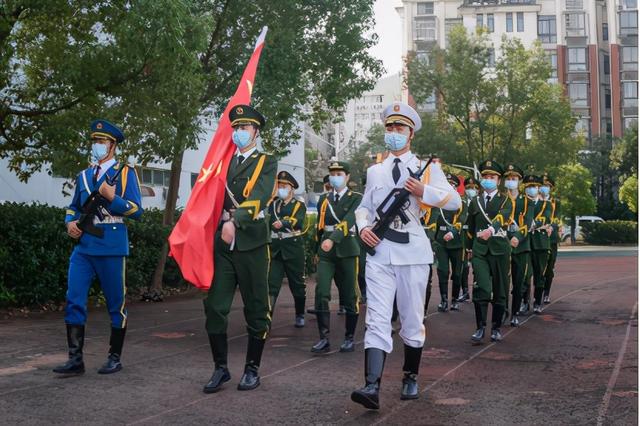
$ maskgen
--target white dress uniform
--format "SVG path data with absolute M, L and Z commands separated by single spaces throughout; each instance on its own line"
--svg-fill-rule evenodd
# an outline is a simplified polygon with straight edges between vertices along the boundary
M 406 345 L 416 348 L 423 347 L 425 339 L 425 328 L 423 322 L 425 295 L 430 264 L 433 264 L 433 253 L 430 242 L 420 222 L 420 218 L 424 215 L 423 204 L 448 210 L 458 210 L 461 205 L 461 198 L 448 182 L 438 163 L 429 166 L 422 179 L 425 184 L 422 200 L 412 195 L 405 213 L 410 221 L 404 225 L 397 217 L 391 228 L 398 232 L 405 232 L 409 234 L 409 242 L 405 244 L 383 239 L 375 248 L 375 255 L 367 254 L 366 273 L 368 302 L 366 316 L 365 348 L 378 348 L 389 354 L 392 350 L 391 323 L 394 298 L 396 298 L 402 327 L 399 334 Z M 382 203 L 392 189 L 403 186 L 409 175 L 409 169 L 414 172 L 422 169 L 426 163 L 409 151 L 397 157 L 391 153 L 383 162 L 372 166 L 367 171 L 367 183 L 362 201 L 356 212 L 356 222 L 359 230 L 374 224 L 376 219 L 376 210 Z M 395 185 L 392 174 L 396 159 L 400 159 L 400 178 Z

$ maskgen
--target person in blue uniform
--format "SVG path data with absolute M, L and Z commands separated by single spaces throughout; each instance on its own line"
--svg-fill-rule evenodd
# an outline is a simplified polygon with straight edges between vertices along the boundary
M 116 373 L 122 369 L 121 357 L 127 324 L 125 269 L 126 258 L 129 254 L 128 234 L 124 218 L 139 219 L 143 211 L 138 179 L 135 169 L 118 162 L 114 158 L 117 145 L 125 139 L 119 128 L 105 120 L 96 120 L 91 125 L 92 159 L 94 164 L 80 173 L 76 179 L 73 199 L 66 211 L 65 221 L 68 235 L 78 241 L 70 257 L 66 299 L 65 318 L 69 356 L 68 361 L 53 369 L 55 373 L 67 375 L 84 374 L 83 348 L 87 315 L 87 298 L 93 279 L 98 278 L 105 297 L 111 321 L 110 347 L 107 360 L 97 373 L 104 374 Z M 103 209 L 104 219 L 95 218 L 92 223 L 104 232 L 101 238 L 85 231 L 78 226 L 83 204 L 95 190 L 104 198 Z

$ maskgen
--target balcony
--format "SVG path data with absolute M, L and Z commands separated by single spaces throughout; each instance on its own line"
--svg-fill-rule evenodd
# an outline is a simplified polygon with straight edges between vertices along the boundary
M 583 0 L 566 0 L 566 9 L 569 10 L 583 10 L 584 8 Z
M 468 6 L 472 7 L 485 6 L 508 5 L 536 5 L 538 0 L 464 0 L 463 6 Z
M 586 29 L 588 25 L 588 20 L 585 12 L 566 12 L 565 17 L 566 37 L 586 37 L 587 33 Z
M 637 10 L 627 10 L 618 12 L 619 28 L 619 37 L 630 36 L 636 36 L 638 33 L 638 14 Z
M 437 17 L 433 16 L 421 16 L 419 17 L 415 17 L 413 23 L 413 38 L 414 42 L 419 43 L 429 44 L 437 42 L 437 26 Z

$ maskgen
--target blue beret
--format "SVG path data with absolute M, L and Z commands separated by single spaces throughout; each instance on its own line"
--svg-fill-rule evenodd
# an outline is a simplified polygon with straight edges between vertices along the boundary
M 99 119 L 92 122 L 91 125 L 91 137 L 105 137 L 110 139 L 117 143 L 121 143 L 124 139 L 124 135 L 122 131 L 116 126 L 108 121 Z

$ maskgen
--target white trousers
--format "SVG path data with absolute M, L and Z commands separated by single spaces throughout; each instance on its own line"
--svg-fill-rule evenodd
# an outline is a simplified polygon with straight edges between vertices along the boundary
M 406 345 L 417 348 L 422 347 L 425 341 L 426 333 L 424 323 L 424 306 L 430 265 L 426 264 L 412 265 L 381 265 L 368 259 L 366 265 L 367 298 L 365 343 L 365 348 L 377 348 L 389 353 L 393 350 L 391 321 L 393 310 L 394 297 L 396 298 L 401 324 L 400 336 Z

